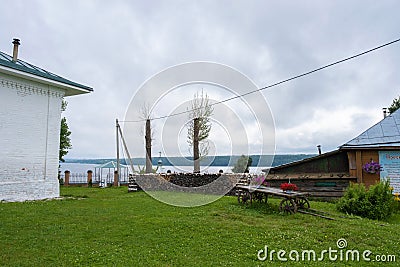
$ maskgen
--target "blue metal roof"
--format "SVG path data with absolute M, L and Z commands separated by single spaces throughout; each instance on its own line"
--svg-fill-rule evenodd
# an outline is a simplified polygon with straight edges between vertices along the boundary
M 89 91 L 93 91 L 93 89 L 92 88 L 69 80 L 50 72 L 38 67 L 26 62 L 19 59 L 15 62 L 12 60 L 12 56 L 9 55 L 0 51 L 0 66 L 4 66 L 9 68 L 38 76 L 44 78 L 63 83 L 69 85 L 73 86 Z
M 344 149 L 359 148 L 368 148 L 391 147 L 400 147 L 400 109 L 399 109 L 388 116 L 381 121 L 370 128 L 358 136 L 341 146 L 340 148 Z

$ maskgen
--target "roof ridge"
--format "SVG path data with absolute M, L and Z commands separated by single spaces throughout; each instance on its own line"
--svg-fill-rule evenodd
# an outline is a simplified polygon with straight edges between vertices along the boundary
M 400 129 L 398 123 L 400 120 L 400 109 L 398 109 L 370 127 L 354 138 L 339 147 L 342 148 L 360 146 L 364 147 L 369 145 L 371 146 L 375 146 L 379 144 L 385 145 L 386 144 L 394 144 L 400 142 Z M 380 132 L 378 133 L 374 132 L 374 128 L 379 127 Z M 399 117 L 399 120 L 397 122 L 396 117 Z M 383 122 L 389 122 L 386 124 Z
M 9 68 L 20 71 L 38 76 L 44 78 L 63 83 L 68 85 L 77 87 L 89 91 L 93 91 L 93 88 L 72 81 L 39 67 L 18 58 L 17 61 L 13 61 L 11 56 L 4 52 L 0 51 L 0 66 Z

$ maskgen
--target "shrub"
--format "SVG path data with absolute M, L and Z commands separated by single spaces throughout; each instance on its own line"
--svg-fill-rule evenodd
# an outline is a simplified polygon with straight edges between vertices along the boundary
M 239 157 L 232 170 L 233 173 L 249 173 L 249 167 L 251 166 L 252 162 L 252 158 L 244 155 L 241 155 L 241 157 Z
M 398 212 L 396 213 L 400 212 L 400 195 L 399 193 L 395 193 L 394 195 L 395 205 L 395 212 Z
M 343 197 L 339 200 L 337 204 L 337 208 L 339 211 L 367 218 L 381 220 L 386 219 L 393 213 L 395 206 L 394 198 L 392 194 L 392 189 L 390 185 L 389 181 L 383 181 L 371 186 L 368 191 L 363 184 L 357 184 L 351 183 L 347 189 Z

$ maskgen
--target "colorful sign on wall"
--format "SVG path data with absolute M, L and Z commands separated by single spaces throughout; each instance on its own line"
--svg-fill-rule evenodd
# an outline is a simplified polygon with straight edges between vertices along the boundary
M 400 193 L 400 151 L 379 151 L 379 163 L 380 163 L 382 167 L 382 171 L 380 173 L 380 179 L 383 180 L 390 179 L 390 183 L 393 188 L 394 188 L 393 193 Z

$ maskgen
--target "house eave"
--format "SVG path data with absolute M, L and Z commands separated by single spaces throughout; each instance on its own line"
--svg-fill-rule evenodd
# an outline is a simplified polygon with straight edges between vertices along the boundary
M 267 173 L 272 170 L 277 170 L 289 167 L 294 166 L 308 162 L 315 161 L 313 160 L 324 158 L 332 155 L 337 154 L 341 152 L 340 150 L 336 150 L 328 152 L 318 155 L 308 158 L 301 160 L 288 163 L 280 165 L 266 169 L 260 170 L 263 172 Z
M 340 150 L 344 151 L 345 150 L 400 150 L 400 146 L 342 146 L 341 145 Z
M 53 86 L 65 90 L 65 96 L 70 96 L 89 93 L 93 91 L 94 90 L 88 87 L 87 88 L 83 88 L 69 84 L 42 77 L 29 73 L 21 71 L 15 69 L 0 65 L 0 72 L 3 73 L 14 76 L 29 80 L 36 82 L 42 83 Z

